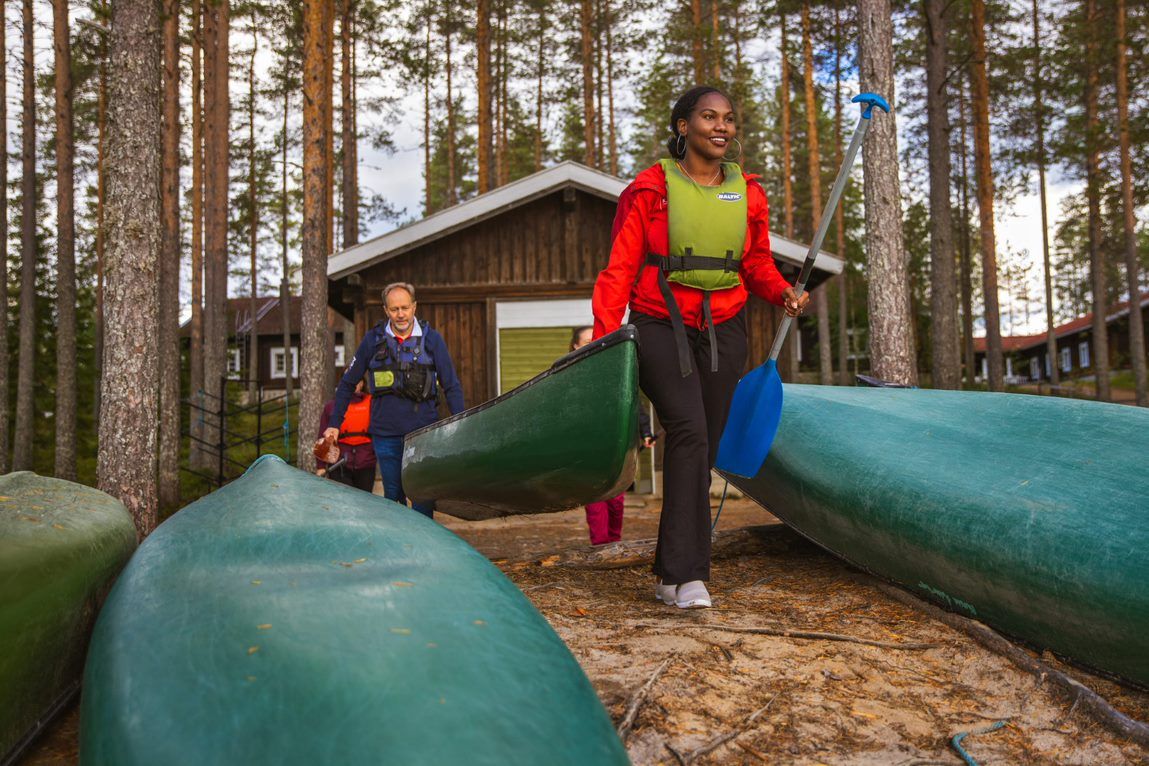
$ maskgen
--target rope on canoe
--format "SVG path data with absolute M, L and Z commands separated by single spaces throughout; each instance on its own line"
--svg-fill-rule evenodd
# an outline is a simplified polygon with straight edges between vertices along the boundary
M 962 741 L 967 737 L 980 735 L 996 731 L 1006 726 L 1007 720 L 1001 720 L 987 726 L 967 732 L 961 732 L 953 736 L 951 740 L 952 745 L 959 755 L 968 766 L 979 766 L 973 758 L 961 745 Z
M 713 535 L 718 523 L 725 501 L 729 484 L 728 479 L 725 482 L 721 500 L 716 514 L 712 523 L 711 533 Z

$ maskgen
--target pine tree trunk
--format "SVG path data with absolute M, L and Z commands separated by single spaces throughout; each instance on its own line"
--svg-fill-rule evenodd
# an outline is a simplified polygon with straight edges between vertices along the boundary
M 289 255 L 289 198 L 288 187 L 289 91 L 285 85 L 283 96 L 283 111 L 281 159 L 281 264 L 282 274 L 280 290 L 280 304 L 282 324 L 282 339 L 284 354 L 285 378 L 284 382 L 285 398 L 285 409 L 289 408 L 292 397 L 294 365 L 292 361 L 290 272 Z
M 537 70 L 535 116 L 536 120 L 534 142 L 534 168 L 536 172 L 542 169 L 543 131 L 542 121 L 544 97 L 543 87 L 545 72 L 545 60 L 544 56 L 545 48 L 545 4 L 540 4 L 539 11 L 537 34 L 538 39 L 537 58 Z
M 703 42 L 701 0 L 691 0 L 692 26 L 692 56 L 694 81 L 693 85 L 700 85 L 704 83 L 706 69 Z
M 614 23 L 609 0 L 604 0 L 604 24 L 606 28 L 607 91 L 608 95 L 608 107 L 609 111 L 607 121 L 609 128 L 609 149 L 610 155 L 609 172 L 616 177 L 619 173 L 618 156 L 613 88 L 614 75 L 613 58 L 612 27 Z
M 792 180 L 793 174 L 792 168 L 790 82 L 790 66 L 788 56 L 786 17 L 783 12 L 780 16 L 781 26 L 781 73 L 780 90 L 782 129 L 782 163 L 784 236 L 790 239 L 794 238 L 794 206 Z M 800 322 L 795 322 L 792 330 L 788 335 L 779 354 L 778 367 L 781 379 L 785 381 L 794 381 L 798 368 L 798 354 Z M 774 315 L 781 315 L 775 310 Z
M 1135 224 L 1128 104 L 1128 77 L 1126 27 L 1126 0 L 1116 0 L 1116 90 L 1118 114 L 1123 217 L 1124 249 L 1129 305 L 1129 322 L 1130 354 L 1135 386 L 1135 401 L 1138 406 L 1149 406 L 1149 382 L 1147 378 L 1144 327 L 1140 305 L 1141 288 L 1139 274 L 1138 251 Z
M 324 251 L 329 256 L 334 250 L 334 244 L 336 240 L 334 198 L 336 185 L 335 180 L 334 103 L 335 67 L 334 34 L 335 0 L 324 4 L 324 28 L 329 44 L 325 47 L 324 78 L 323 122 L 327 143 L 325 155 L 326 160 L 325 173 L 325 198 L 324 207 L 326 220 L 324 230 L 325 240 Z M 334 333 L 329 331 L 328 336 L 329 347 L 329 362 L 333 359 Z M 332 378 L 330 363 L 328 369 L 328 377 Z M 333 385 L 335 380 L 331 379 L 328 384 Z
M 179 79 L 180 75 L 179 0 L 163 0 L 163 99 L 161 212 L 163 223 L 159 269 L 158 323 L 160 408 L 158 471 L 159 504 L 165 508 L 175 508 L 179 501 L 179 463 L 181 442 L 180 403 L 181 358 L 179 336 L 181 246 L 179 193 L 180 149 Z
M 498 62 L 495 88 L 498 93 L 497 111 L 498 109 L 496 147 L 494 168 L 495 186 L 501 186 L 509 183 L 509 153 L 508 129 L 509 124 L 508 71 L 509 52 L 507 30 L 506 4 L 505 0 L 499 3 L 498 22 Z
M 7 129 L 0 133 L 0 152 L 6 160 L 0 163 L 0 475 L 10 471 L 10 433 L 11 427 L 9 414 L 10 390 L 10 360 L 8 344 L 8 198 L 7 170 L 8 140 Z M 0 35 L 0 125 L 7 125 L 7 56 L 6 35 Z M 6 0 L 0 0 L 0 19 L 6 19 Z
M 248 336 L 247 362 L 245 366 L 248 383 L 249 404 L 254 403 L 259 393 L 258 354 L 258 241 L 259 215 L 257 185 L 257 167 L 255 129 L 256 94 L 255 73 L 255 61 L 258 48 L 258 29 L 255 15 L 257 11 L 253 6 L 250 31 L 252 39 L 248 70 L 248 198 L 250 212 L 249 231 L 249 310 L 250 320 Z
M 962 212 L 961 239 L 961 287 L 963 359 L 966 372 L 966 386 L 972 386 L 979 372 L 976 368 L 976 356 L 974 348 L 972 296 L 972 252 L 970 231 L 969 182 L 967 161 L 968 139 L 966 126 L 969 120 L 969 111 L 965 91 L 967 85 L 964 81 L 959 91 L 959 112 L 961 116 L 960 155 L 961 179 L 961 208 Z
M 602 20 L 600 0 L 596 0 L 595 5 L 594 46 L 595 115 L 596 155 L 596 167 L 602 170 L 602 164 L 606 159 L 604 126 L 602 116 L 604 112 L 603 98 L 604 94 L 603 86 L 604 74 L 602 56 Z
M 343 0 L 341 19 L 341 129 L 343 228 L 341 246 L 345 249 L 359 243 L 359 204 L 356 119 L 354 53 L 354 30 L 355 8 L 354 0 Z
M 452 61 L 451 56 L 453 31 L 452 4 L 447 1 L 444 29 L 446 60 L 447 118 L 447 187 L 446 203 L 448 207 L 455 205 L 458 201 L 456 171 L 456 125 L 455 102 L 453 93 L 452 72 Z
M 838 300 L 838 343 L 839 385 L 850 385 L 851 379 L 848 367 L 849 347 L 848 318 L 848 277 L 849 269 L 847 264 L 842 273 L 836 280 Z M 842 129 L 842 95 L 841 91 L 842 73 L 842 29 L 839 6 L 836 2 L 834 12 L 835 44 L 835 166 L 840 168 L 843 162 Z M 835 212 L 836 244 L 837 253 L 845 262 L 846 258 L 844 215 L 845 202 L 839 202 Z
M 326 87 L 332 43 L 330 0 L 304 0 L 303 147 L 302 294 L 299 435 L 299 465 L 306 471 L 314 470 L 314 460 L 310 445 L 319 428 L 320 415 L 327 395 L 331 364 L 327 317 L 326 238 L 326 172 L 329 123 L 325 121 L 325 101 L 331 101 L 331 90 Z
M 878 378 L 907 385 L 917 385 L 917 379 L 908 273 L 908 261 L 903 242 L 895 110 L 889 114 L 875 113 L 864 144 L 864 192 L 866 227 L 866 247 L 868 267 L 871 369 Z M 893 29 L 889 0 L 859 0 L 858 9 L 861 91 L 879 93 L 895 104 L 892 43 Z
M 424 125 L 428 127 L 424 132 L 423 148 L 424 152 L 424 216 L 429 215 L 433 212 L 432 207 L 431 164 L 431 144 L 433 133 L 430 127 L 431 123 L 430 91 L 431 83 L 431 41 L 433 20 L 430 2 L 427 6 L 426 33 L 423 66 L 424 102 Z
M 1096 377 L 1096 398 L 1100 401 L 1110 401 L 1108 337 L 1106 317 L 1108 305 L 1107 272 L 1102 244 L 1103 236 L 1100 198 L 1101 194 L 1099 135 L 1101 130 L 1098 112 L 1099 69 L 1099 50 L 1098 9 L 1096 0 L 1085 0 L 1085 20 L 1087 40 L 1086 58 L 1085 109 L 1086 192 L 1088 207 L 1088 232 L 1092 293 L 1092 344 L 1091 364 Z
M 1001 337 L 994 213 L 994 182 L 991 164 L 989 125 L 989 91 L 987 73 L 987 56 L 985 42 L 985 0 L 972 0 L 972 25 L 973 55 L 971 71 L 973 89 L 972 104 L 974 117 L 975 157 L 983 279 L 983 293 L 986 335 L 988 382 L 990 391 L 1002 391 L 1004 387 L 1003 351 Z
M 810 10 L 808 0 L 803 3 L 801 14 L 803 42 L 804 87 L 808 149 L 808 172 L 810 180 L 811 208 L 811 232 L 817 232 L 822 214 L 822 200 L 820 180 L 821 165 L 817 118 L 818 114 L 813 76 L 813 54 L 810 27 Z M 819 356 L 819 384 L 833 385 L 832 355 L 830 331 L 829 304 L 824 284 L 811 294 L 816 309 Z
M 950 158 L 950 127 L 946 87 L 947 69 L 947 39 L 946 0 L 923 0 L 926 25 L 927 120 L 930 189 L 931 293 L 931 367 L 932 387 L 939 389 L 955 390 L 961 388 L 961 368 L 955 269 L 956 265 L 950 192 L 951 163 Z
M 1060 385 L 1060 368 L 1058 363 L 1053 302 L 1053 281 L 1049 240 L 1049 230 L 1046 183 L 1045 117 L 1043 101 L 1042 84 L 1043 71 L 1041 53 L 1040 17 L 1037 0 L 1033 0 L 1032 11 L 1035 56 L 1033 81 L 1034 91 L 1034 117 L 1042 229 L 1043 265 L 1046 323 L 1046 352 L 1048 359 L 1051 385 L 1056 386 Z
M 595 127 L 592 35 L 593 11 L 591 0 L 581 0 L 581 54 L 582 58 L 584 139 L 585 148 L 584 163 L 589 167 L 595 167 L 597 162 L 595 142 Z
M 100 415 L 103 356 L 104 323 L 103 316 L 104 273 L 106 236 L 105 217 L 106 175 L 106 139 L 108 32 L 110 16 L 107 0 L 101 0 L 99 5 L 101 25 L 104 30 L 100 37 L 97 83 L 97 141 L 95 250 L 96 260 L 96 305 L 94 321 L 94 371 L 94 413 L 97 424 Z
M 37 253 L 36 240 L 37 205 L 35 112 L 34 39 L 34 25 L 31 0 L 24 0 L 23 11 L 24 62 L 23 67 L 22 169 L 21 188 L 22 199 L 21 276 L 16 414 L 13 453 L 13 471 L 33 469 L 34 423 L 34 381 L 36 340 L 35 313 L 36 293 L 35 286 Z
M 53 34 L 55 89 L 55 126 L 57 189 L 57 278 L 55 452 L 54 475 L 58 478 L 74 481 L 76 477 L 76 284 L 74 240 L 75 232 L 74 209 L 74 153 L 70 30 L 67 1 L 53 0 Z
M 204 438 L 205 415 L 201 408 L 206 406 L 204 370 L 204 314 L 203 310 L 204 290 L 203 237 L 203 110 L 202 97 L 203 45 L 203 25 L 201 0 L 192 0 L 191 65 L 190 69 L 192 100 L 191 130 L 192 134 L 191 237 L 191 315 L 189 325 L 189 395 L 193 406 L 189 407 L 189 462 L 192 468 L 204 468 L 207 457 L 198 440 Z
M 206 412 L 203 438 L 210 445 L 218 445 L 221 439 L 219 426 L 223 403 L 215 398 L 225 374 L 229 332 L 227 308 L 227 278 L 229 269 L 227 231 L 229 204 L 229 46 L 229 0 L 208 0 L 204 20 L 204 292 L 204 379 Z
M 491 189 L 490 169 L 492 150 L 491 67 L 491 36 L 490 32 L 491 10 L 491 0 L 477 0 L 476 52 L 477 56 L 478 143 L 477 150 L 478 184 L 478 193 L 484 193 Z
M 719 4 L 718 0 L 711 0 L 711 37 L 710 54 L 712 62 L 712 74 L 714 82 L 717 84 L 722 82 L 722 74 L 721 65 L 722 53 L 720 37 L 720 23 Z
M 158 355 L 158 282 L 162 243 L 161 187 L 162 51 L 160 4 L 152 0 L 118 0 L 113 4 L 110 47 L 107 231 L 106 360 L 103 381 L 103 404 L 99 425 L 98 488 L 121 500 L 133 515 L 139 537 L 146 536 L 155 526 L 158 500 L 156 481 L 159 402 Z

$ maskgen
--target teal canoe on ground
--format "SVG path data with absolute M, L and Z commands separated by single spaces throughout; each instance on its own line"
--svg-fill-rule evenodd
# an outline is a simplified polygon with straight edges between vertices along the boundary
M 618 495 L 632 483 L 638 460 L 638 340 L 636 328 L 627 326 L 559 359 L 549 370 L 497 398 L 407 435 L 404 442 L 402 478 L 405 493 L 413 499 L 438 502 L 438 510 L 470 520 L 512 514 L 562 511 Z
M 97 623 L 85 672 L 81 709 L 80 760 L 84 766 L 394 764 L 624 764 L 629 762 L 604 708 L 570 651 L 519 590 L 480 554 L 443 527 L 412 510 L 367 493 L 299 471 L 272 457 L 263 457 L 239 479 L 173 515 L 143 543 L 119 579 Z
M 943 606 L 1070 659 L 1141 684 L 1149 684 L 1149 411 L 1132 407 L 1048 397 L 972 392 L 786 385 L 781 425 L 766 463 L 754 479 L 729 476 L 730 481 L 803 535 L 856 565 L 898 583 Z
M 131 516 L 118 500 L 90 487 L 26 472 L 18 472 L 0 476 L 0 763 L 8 764 L 77 690 L 88 640 L 100 603 L 137 544 Z

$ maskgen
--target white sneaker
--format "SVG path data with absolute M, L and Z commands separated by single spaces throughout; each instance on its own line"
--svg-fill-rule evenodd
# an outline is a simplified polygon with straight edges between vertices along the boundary
M 704 582 L 695 580 L 679 585 L 676 590 L 676 597 L 675 602 L 679 608 L 685 609 L 692 608 L 708 608 L 712 607 L 710 595 Z
M 677 586 L 664 584 L 659 580 L 656 584 L 655 598 L 667 605 L 676 605 L 676 596 Z

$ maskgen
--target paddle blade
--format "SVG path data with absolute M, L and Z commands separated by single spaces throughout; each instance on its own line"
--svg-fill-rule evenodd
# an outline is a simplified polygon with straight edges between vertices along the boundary
M 770 360 L 750 372 L 740 380 L 735 391 L 726 425 L 720 441 L 716 467 L 721 471 L 748 477 L 756 476 L 769 452 L 779 426 L 783 400 L 782 383 L 774 360 Z

